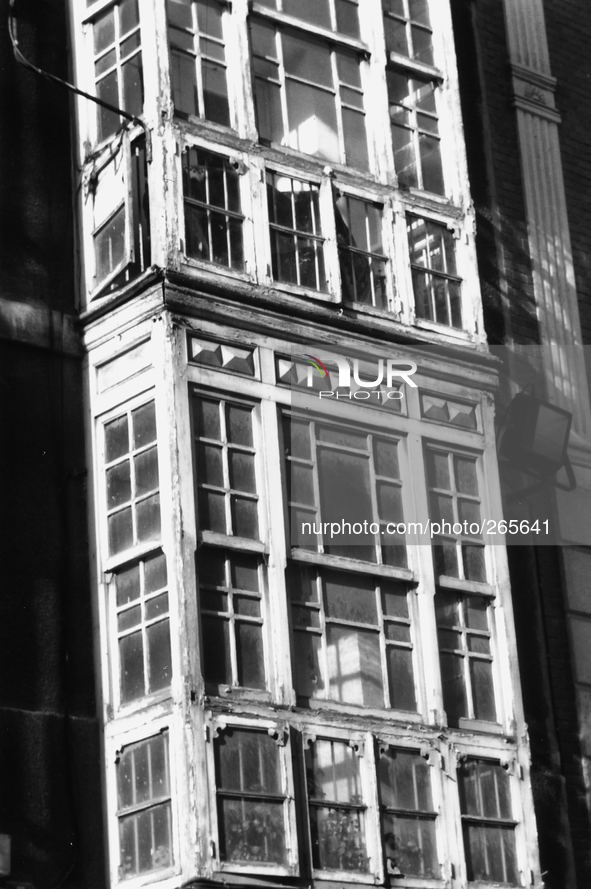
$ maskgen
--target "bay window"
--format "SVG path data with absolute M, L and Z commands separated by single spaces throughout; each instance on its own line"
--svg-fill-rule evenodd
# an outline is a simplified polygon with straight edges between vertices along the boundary
M 144 95 L 139 5 L 137 0 L 121 0 L 107 6 L 92 19 L 94 77 L 96 94 L 99 99 L 134 116 L 139 116 L 143 113 Z M 111 137 L 121 126 L 123 118 L 114 112 L 97 105 L 97 138 L 99 142 Z
M 366 840 L 366 810 L 358 752 L 346 741 L 318 738 L 307 745 L 305 757 L 308 797 L 308 808 L 311 834 L 313 867 L 319 871 L 368 873 L 369 867 Z
M 389 745 L 379 745 L 378 773 L 381 813 L 381 825 L 388 873 L 398 877 L 410 876 L 426 878 L 441 878 L 436 833 L 437 814 L 434 808 L 431 783 L 431 767 L 419 751 L 399 749 Z
M 169 768 L 168 736 L 165 731 L 158 735 L 129 745 L 122 750 L 117 766 L 117 784 L 120 855 L 119 878 L 124 879 L 142 875 L 152 871 L 170 868 L 173 862 L 171 795 Z
M 293 17 L 293 27 L 288 27 L 283 18 L 276 22 L 269 14 L 264 17 L 252 15 L 250 23 L 256 108 L 259 136 L 265 142 L 286 145 L 303 153 L 366 170 L 369 166 L 362 65 L 358 48 L 352 49 L 346 41 L 339 45 L 338 36 L 340 26 L 355 31 L 357 4 L 341 2 L 338 6 L 339 16 L 333 5 L 319 6 L 315 13 L 303 9 L 301 4 L 283 4 L 283 12 Z M 297 29 L 312 21 L 331 33 L 324 36 Z M 264 4 L 274 9 L 275 4 Z
M 215 741 L 215 761 L 217 804 L 220 844 L 220 858 L 222 862 L 249 865 L 288 865 L 287 843 L 288 826 L 287 793 L 284 784 L 281 749 L 269 733 L 228 725 Z
M 175 111 L 209 120 L 226 126 L 230 126 L 230 111 L 228 93 L 228 81 L 224 25 L 226 3 L 216 0 L 166 0 L 170 54 L 172 94 Z
M 458 776 L 465 854 L 469 880 L 492 882 L 513 885 L 519 885 L 515 839 L 516 822 L 513 818 L 509 774 L 499 763 L 482 759 L 468 758 L 460 764 Z

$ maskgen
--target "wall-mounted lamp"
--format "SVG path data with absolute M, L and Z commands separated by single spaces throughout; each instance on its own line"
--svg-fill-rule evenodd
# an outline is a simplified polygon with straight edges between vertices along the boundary
M 499 457 L 513 467 L 537 479 L 536 485 L 509 495 L 509 500 L 529 494 L 542 489 L 548 485 L 568 491 L 573 491 L 576 487 L 576 480 L 568 456 L 567 451 L 572 419 L 572 414 L 532 395 L 522 392 L 515 396 L 509 408 L 505 422 L 499 433 L 498 442 Z M 557 481 L 557 474 L 563 467 L 569 480 L 567 484 Z

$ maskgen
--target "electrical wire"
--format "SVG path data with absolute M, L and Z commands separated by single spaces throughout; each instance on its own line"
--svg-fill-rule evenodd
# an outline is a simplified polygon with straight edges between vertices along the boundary
M 16 0 L 10 0 L 8 20 L 8 30 L 15 58 L 18 63 L 28 68 L 38 75 L 43 77 L 66 88 L 72 92 L 122 117 L 131 123 L 139 125 L 144 131 L 146 138 L 146 159 L 149 164 L 152 158 L 151 143 L 151 134 L 149 128 L 142 119 L 132 114 L 82 90 L 67 81 L 36 66 L 26 58 L 20 49 L 17 33 L 17 18 L 15 14 Z

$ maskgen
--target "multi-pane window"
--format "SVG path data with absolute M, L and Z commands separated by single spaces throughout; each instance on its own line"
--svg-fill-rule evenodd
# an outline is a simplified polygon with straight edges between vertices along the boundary
M 115 555 L 133 546 L 156 540 L 160 537 L 160 504 L 155 412 L 154 401 L 150 401 L 106 423 L 104 429 L 105 464 L 109 553 Z
M 382 236 L 382 208 L 372 203 L 340 193 L 335 198 L 335 207 L 336 227 L 343 299 L 384 310 L 388 310 L 388 302 L 386 278 L 386 258 Z
M 220 843 L 220 857 L 223 862 L 252 865 L 256 863 L 282 865 L 287 863 L 286 821 L 286 792 L 283 785 L 280 747 L 268 732 L 250 730 L 229 726 L 215 742 L 217 802 Z
M 360 428 L 339 426 L 285 415 L 283 425 L 292 540 L 297 545 L 327 553 L 395 566 L 406 566 L 406 549 L 403 538 L 396 534 L 394 526 L 403 521 L 402 490 L 397 441 Z M 345 533 L 323 534 L 324 523 L 340 523 L 344 521 L 350 526 L 340 525 Z
M 482 537 L 481 498 L 479 490 L 477 458 L 469 455 L 439 450 L 429 447 L 426 452 L 427 479 L 430 498 L 430 520 L 439 526 L 439 534 L 432 539 L 437 574 L 479 582 L 486 581 L 485 551 Z
M 123 704 L 169 687 L 171 679 L 171 658 L 166 560 L 164 554 L 156 553 L 129 567 L 124 568 L 116 572 L 116 613 L 118 648 L 120 697 Z
M 497 722 L 493 677 L 493 662 L 491 646 L 490 605 L 486 598 L 475 595 L 459 595 L 450 591 L 438 590 L 435 601 L 440 663 L 444 705 L 449 721 L 454 722 L 462 718 L 467 718 L 493 722 Z
M 369 868 L 366 840 L 366 806 L 363 793 L 359 754 L 346 741 L 318 739 L 309 743 L 305 753 L 306 779 L 312 848 L 313 867 L 318 870 L 329 871 L 367 873 Z
M 168 734 L 164 732 L 156 736 L 124 747 L 117 764 L 117 788 L 120 855 L 120 879 L 139 876 L 148 872 L 169 867 L 173 864 Z
M 95 90 L 99 99 L 136 117 L 143 112 L 143 84 L 140 24 L 138 0 L 121 0 L 98 14 L 92 21 Z M 97 106 L 97 122 L 98 140 L 102 141 L 115 133 L 124 121 L 119 115 L 101 106 Z
M 310 567 L 291 565 L 288 574 L 288 591 L 290 600 L 293 637 L 294 682 L 298 696 L 304 703 L 311 699 L 330 700 L 349 705 L 416 711 L 416 703 L 411 626 L 407 591 L 403 586 L 382 578 L 378 580 L 364 575 Z
M 461 763 L 458 772 L 458 779 L 468 880 L 516 885 L 520 884 L 516 855 L 515 834 L 515 822 L 513 818 L 509 774 L 499 763 L 480 759 L 468 759 Z
M 244 270 L 243 224 L 244 220 L 241 204 L 239 173 L 227 158 L 193 147 L 183 153 L 182 166 L 186 246 L 187 257 L 208 261 L 238 270 Z
M 199 552 L 199 598 L 202 623 L 203 657 L 204 674 L 206 682 L 222 685 L 265 689 L 265 666 L 264 662 L 261 567 L 258 556 L 242 552 L 204 547 Z
M 388 59 L 387 81 L 391 130 L 395 167 L 400 185 L 440 194 L 445 194 L 437 105 L 437 96 L 442 75 L 433 65 L 432 30 L 430 24 L 428 4 L 425 0 L 383 0 L 385 40 Z
M 418 751 L 403 750 L 390 746 L 380 746 L 378 765 L 382 836 L 388 873 L 394 876 L 409 876 L 427 878 L 440 878 L 436 834 L 436 816 L 432 796 L 430 766 Z
M 337 36 L 322 38 L 275 22 L 269 18 L 251 17 L 250 25 L 258 132 L 263 141 L 286 145 L 301 152 L 366 170 L 369 166 L 369 159 L 362 77 L 362 63 L 358 52 L 344 44 L 339 45 Z M 339 26 L 353 30 L 357 7 L 354 3 L 337 4 L 344 14 L 334 19 L 334 5 L 316 4 L 318 8 L 314 14 L 311 4 L 284 3 L 283 10 L 305 22 L 324 19 L 322 26 L 336 34 Z
M 327 287 L 324 259 L 324 239 L 320 224 L 319 185 L 267 171 L 267 198 L 270 232 L 273 277 L 276 281 L 298 285 L 320 291 L 325 291 Z
M 429 5 L 428 0 L 382 0 L 386 46 L 388 51 L 427 65 L 433 65 L 432 32 L 429 14 Z
M 171 76 L 173 100 L 176 111 L 204 118 L 223 125 L 230 125 L 227 66 L 224 31 L 225 4 L 218 0 L 167 0 L 168 33 L 171 59 Z
M 453 233 L 444 225 L 422 218 L 408 215 L 407 226 L 416 317 L 432 321 L 456 328 L 462 328 L 461 297 L 461 280 L 457 274 L 455 247 Z
M 198 506 L 200 529 L 215 532 L 232 537 L 255 539 L 259 538 L 258 513 L 258 500 L 255 465 L 255 451 L 253 435 L 252 405 L 219 398 L 194 396 L 194 411 L 197 453 Z

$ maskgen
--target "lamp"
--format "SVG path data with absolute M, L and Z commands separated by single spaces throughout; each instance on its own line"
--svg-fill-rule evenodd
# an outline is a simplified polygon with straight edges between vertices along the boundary
M 572 418 L 572 414 L 565 410 L 540 399 L 533 395 L 522 392 L 516 395 L 509 407 L 506 420 L 499 434 L 499 456 L 514 467 L 539 480 L 536 485 L 510 495 L 509 500 L 536 491 L 548 485 L 567 491 L 573 491 L 576 487 L 576 480 L 567 453 Z M 556 477 L 562 467 L 566 472 L 568 484 L 560 483 Z

